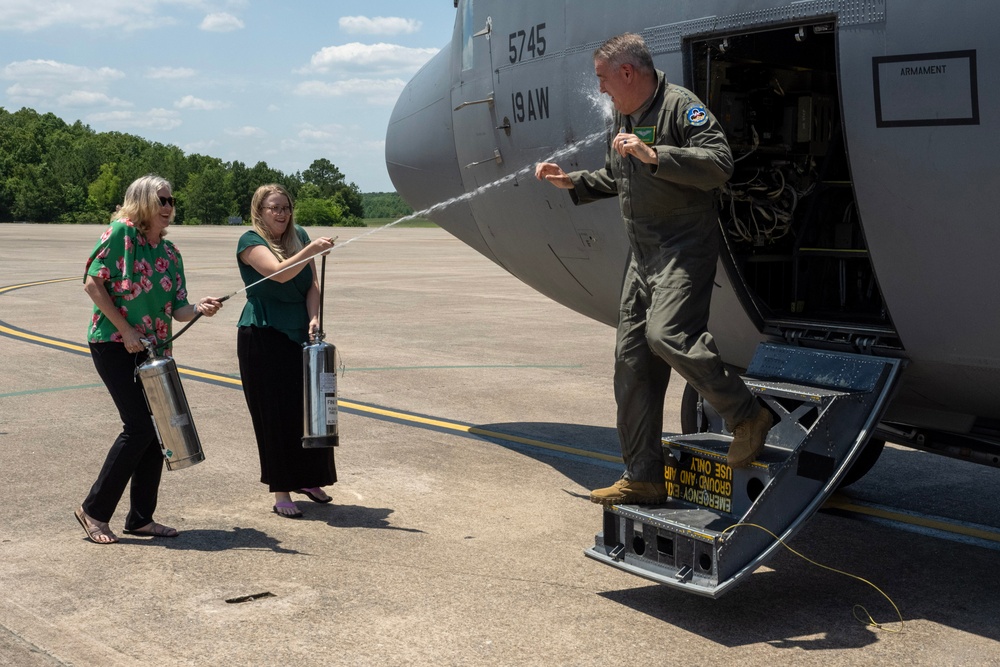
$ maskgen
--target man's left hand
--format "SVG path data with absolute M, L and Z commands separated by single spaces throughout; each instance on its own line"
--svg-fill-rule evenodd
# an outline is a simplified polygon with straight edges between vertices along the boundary
M 657 160 L 657 156 L 655 150 L 645 144 L 634 134 L 621 132 L 613 139 L 612 148 L 616 151 L 623 157 L 630 156 L 634 156 L 642 162 L 649 164 L 656 164 Z

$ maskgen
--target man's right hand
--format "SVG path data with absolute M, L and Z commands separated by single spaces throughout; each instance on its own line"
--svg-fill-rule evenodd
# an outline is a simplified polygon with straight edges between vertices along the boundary
M 541 162 L 536 165 L 535 176 L 540 180 L 545 180 L 557 187 L 563 189 L 573 189 L 573 184 L 566 172 L 555 163 L 545 162 Z

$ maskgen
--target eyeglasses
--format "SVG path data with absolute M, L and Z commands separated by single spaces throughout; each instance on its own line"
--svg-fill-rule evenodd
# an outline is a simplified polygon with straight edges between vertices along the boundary
M 165 197 L 159 196 L 158 198 L 161 207 L 167 206 L 174 207 L 175 205 L 175 200 L 172 196 L 170 197 Z
M 264 208 L 270 211 L 275 215 L 286 215 L 292 213 L 292 208 L 289 206 L 265 206 Z

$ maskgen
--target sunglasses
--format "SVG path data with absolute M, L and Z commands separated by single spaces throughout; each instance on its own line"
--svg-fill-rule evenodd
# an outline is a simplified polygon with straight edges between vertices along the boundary
M 175 207 L 175 200 L 172 196 L 170 197 L 165 197 L 159 196 L 158 198 L 161 207 L 169 205 L 171 207 Z

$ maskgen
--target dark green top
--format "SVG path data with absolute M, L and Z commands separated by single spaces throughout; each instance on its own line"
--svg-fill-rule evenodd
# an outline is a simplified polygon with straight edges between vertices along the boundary
M 307 343 L 309 319 L 306 303 L 306 296 L 313 282 L 313 272 L 310 264 L 306 264 L 294 278 L 286 282 L 267 280 L 247 290 L 246 302 L 237 326 L 271 327 L 286 334 L 290 339 L 298 343 Z M 267 245 L 266 241 L 254 230 L 242 234 L 238 244 L 237 255 L 255 245 Z M 238 259 L 239 268 L 245 287 L 265 278 L 251 266 Z M 296 224 L 296 233 L 305 246 L 310 242 L 307 232 Z

